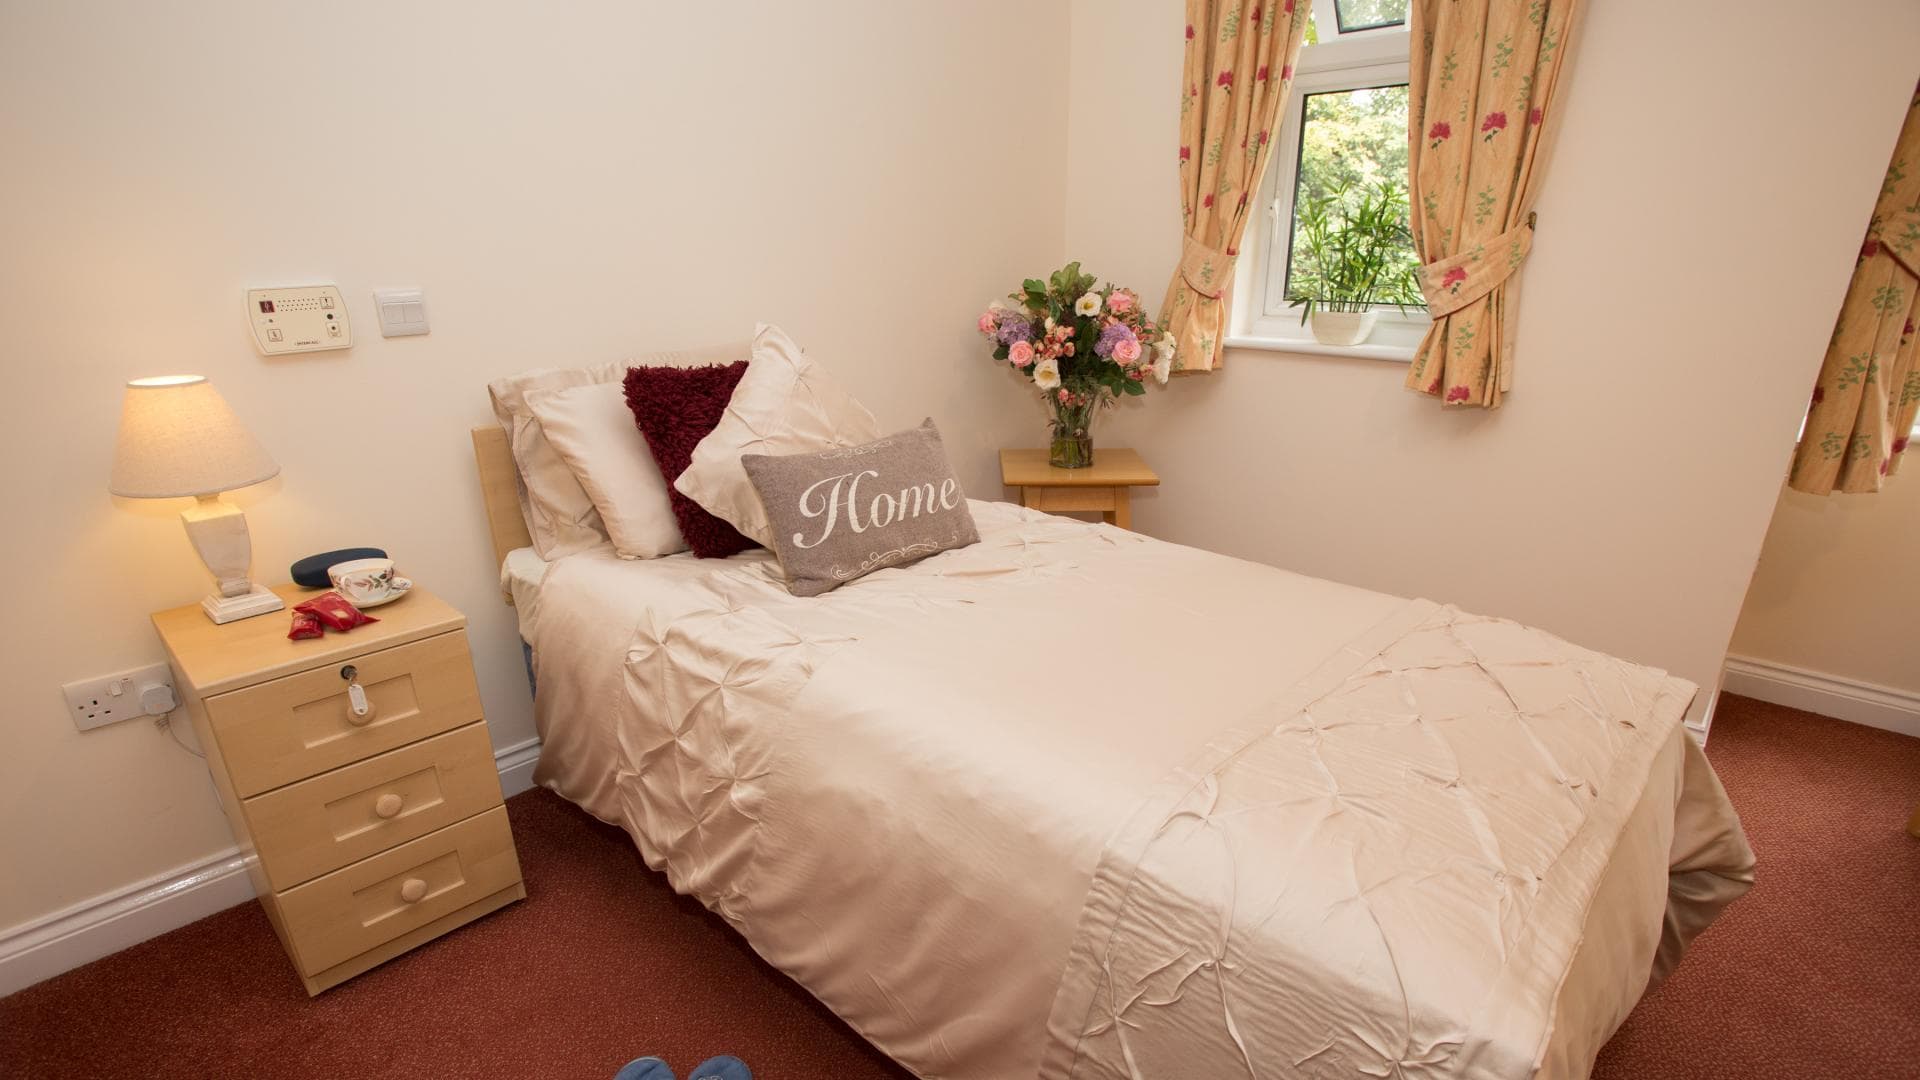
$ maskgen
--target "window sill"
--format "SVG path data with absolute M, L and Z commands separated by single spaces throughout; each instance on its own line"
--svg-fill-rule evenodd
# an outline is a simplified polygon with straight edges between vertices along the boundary
M 1407 363 L 1413 361 L 1415 346 L 1371 343 L 1349 346 L 1327 345 L 1310 338 L 1297 339 L 1242 336 L 1229 336 L 1223 344 L 1227 348 L 1310 355 L 1319 355 Z

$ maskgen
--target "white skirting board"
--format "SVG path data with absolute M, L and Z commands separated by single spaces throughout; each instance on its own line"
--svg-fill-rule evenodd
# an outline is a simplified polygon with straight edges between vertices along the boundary
M 237 848 L 229 848 L 204 859 L 88 899 L 28 923 L 0 932 L 0 997 L 46 979 L 253 898 L 255 894 L 244 858 Z M 530 789 L 541 746 L 537 737 L 495 752 L 503 793 L 508 797 Z
M 1725 665 L 1723 691 L 1920 738 L 1920 694 L 1748 657 L 1729 656 Z

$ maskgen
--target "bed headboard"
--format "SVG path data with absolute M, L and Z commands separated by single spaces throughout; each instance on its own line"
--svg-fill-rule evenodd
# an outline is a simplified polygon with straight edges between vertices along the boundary
M 509 552 L 517 548 L 530 546 L 532 541 L 520 508 L 517 468 L 512 457 L 505 431 L 496 425 L 471 428 L 471 436 L 489 529 L 497 564 L 503 565 Z

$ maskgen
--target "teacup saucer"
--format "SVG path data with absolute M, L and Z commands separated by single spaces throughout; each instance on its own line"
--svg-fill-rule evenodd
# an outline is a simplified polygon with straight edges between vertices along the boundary
M 407 596 L 410 590 L 394 591 L 382 599 L 362 602 L 348 599 L 356 608 L 363 610 L 388 604 Z

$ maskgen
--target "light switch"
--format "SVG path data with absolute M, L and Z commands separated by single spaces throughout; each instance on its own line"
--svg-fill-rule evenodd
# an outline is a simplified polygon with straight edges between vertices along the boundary
M 428 334 L 429 329 L 423 290 L 417 289 L 402 289 L 375 290 L 374 294 L 382 335 L 388 337 Z

